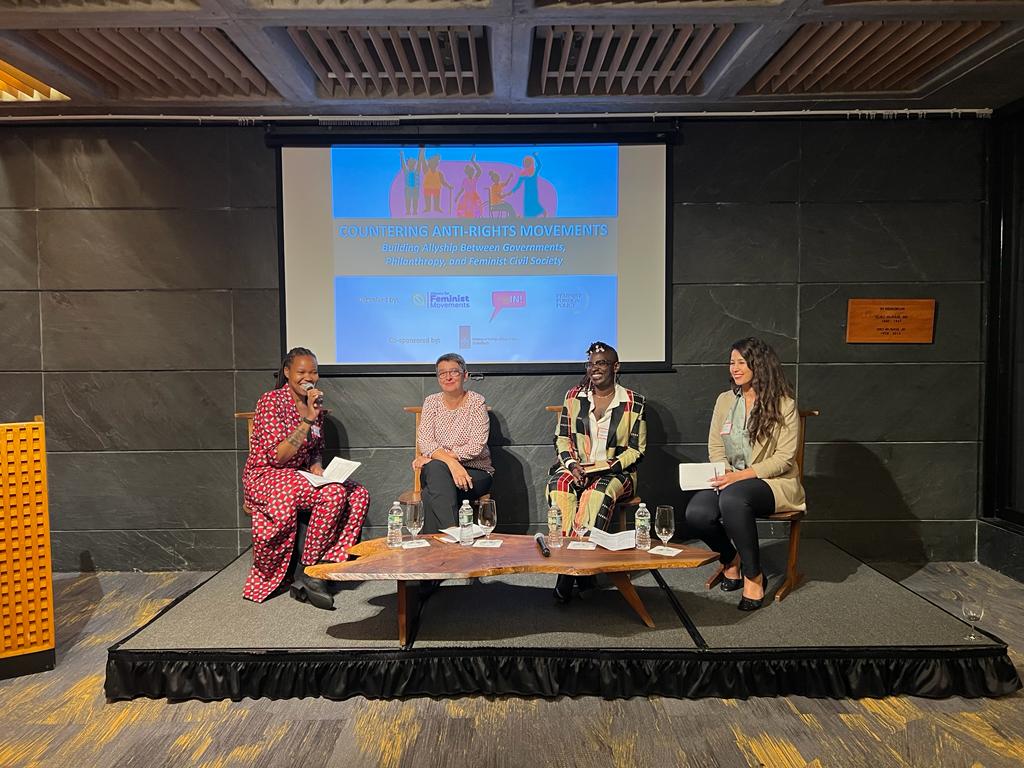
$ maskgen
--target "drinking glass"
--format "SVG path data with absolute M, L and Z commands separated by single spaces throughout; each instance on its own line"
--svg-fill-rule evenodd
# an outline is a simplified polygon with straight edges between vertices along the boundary
M 655 523 L 655 532 L 664 545 L 668 543 L 674 535 L 675 527 L 674 508 L 671 506 L 663 505 L 656 508 Z
M 405 525 L 412 536 L 412 540 L 416 540 L 417 535 L 424 525 L 424 509 L 421 501 L 410 502 L 402 503 Z
M 496 526 L 497 521 L 496 504 L 494 500 L 483 500 L 478 503 L 477 523 L 485 532 L 485 538 L 490 539 L 490 535 Z
M 972 641 L 982 639 L 982 637 L 975 632 L 975 624 L 981 620 L 984 614 L 984 607 L 977 601 L 965 598 L 962 602 L 961 610 L 964 617 L 971 625 L 971 633 L 963 639 Z

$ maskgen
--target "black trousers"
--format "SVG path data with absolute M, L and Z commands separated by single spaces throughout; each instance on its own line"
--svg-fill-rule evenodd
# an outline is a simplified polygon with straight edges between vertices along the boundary
M 760 479 L 748 479 L 731 484 L 718 494 L 711 490 L 700 491 L 692 497 L 685 511 L 685 519 L 688 527 L 693 532 L 713 550 L 719 553 L 721 564 L 730 564 L 739 551 L 743 576 L 755 581 L 761 572 L 760 556 L 756 524 L 756 518 L 769 516 L 775 512 L 775 502 L 771 489 L 765 481 Z
M 437 530 L 458 523 L 458 509 L 464 499 L 474 500 L 490 491 L 492 483 L 492 475 L 481 469 L 465 468 L 472 481 L 472 487 L 467 491 L 463 491 L 456 486 L 451 471 L 445 462 L 433 459 L 420 469 L 421 497 L 424 507 L 425 527 L 436 526 Z

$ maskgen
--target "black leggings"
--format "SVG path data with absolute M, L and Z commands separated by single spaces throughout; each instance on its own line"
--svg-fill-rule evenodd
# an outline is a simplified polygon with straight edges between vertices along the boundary
M 421 497 L 424 508 L 424 519 L 427 526 L 437 525 L 437 530 L 458 523 L 457 509 L 463 499 L 474 500 L 490 492 L 492 481 L 491 475 L 483 470 L 472 468 L 465 468 L 472 481 L 472 486 L 467 492 L 456 487 L 451 471 L 445 462 L 438 460 L 431 460 L 420 469 Z
M 738 551 L 740 555 L 742 572 L 747 579 L 756 580 L 761 572 L 760 556 L 756 523 L 756 518 L 769 516 L 775 512 L 775 503 L 773 493 L 767 483 L 760 479 L 748 479 L 731 484 L 718 494 L 711 490 L 700 491 L 693 496 L 687 506 L 685 516 L 688 527 L 713 550 L 720 554 L 720 562 L 725 565 L 731 563 Z

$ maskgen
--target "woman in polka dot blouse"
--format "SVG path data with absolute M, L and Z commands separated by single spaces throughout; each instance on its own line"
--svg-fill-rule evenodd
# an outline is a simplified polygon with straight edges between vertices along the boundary
M 484 399 L 480 394 L 464 389 L 468 374 L 464 358 L 456 353 L 447 353 L 436 361 L 436 374 L 442 392 L 428 396 L 423 404 L 417 439 L 418 452 L 412 468 L 420 470 L 422 498 L 426 520 L 440 528 L 457 522 L 457 508 L 463 499 L 476 499 L 490 491 L 494 471 L 488 447 L 489 421 Z
M 287 579 L 298 532 L 300 553 L 292 574 L 291 596 L 324 609 L 333 609 L 333 598 L 322 581 L 306 576 L 302 567 L 323 562 L 341 562 L 347 558 L 347 550 L 357 542 L 369 503 L 369 494 L 362 485 L 349 481 L 315 487 L 299 474 L 298 469 L 322 475 L 323 427 L 322 392 L 315 387 L 318 381 L 317 360 L 310 350 L 298 347 L 288 351 L 278 375 L 278 388 L 261 396 L 256 406 L 249 455 L 243 474 L 244 501 L 252 513 L 253 562 L 242 596 L 259 603 L 265 600 Z M 309 510 L 308 524 L 301 526 L 299 510 Z

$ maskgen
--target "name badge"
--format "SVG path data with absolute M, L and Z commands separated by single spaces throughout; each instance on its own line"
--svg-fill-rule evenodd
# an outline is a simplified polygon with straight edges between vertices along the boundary
M 732 422 L 728 421 L 723 424 L 720 433 L 722 435 L 730 435 L 732 431 Z
M 321 428 L 317 425 L 312 425 L 311 428 L 310 433 L 312 437 L 318 439 L 321 435 Z

